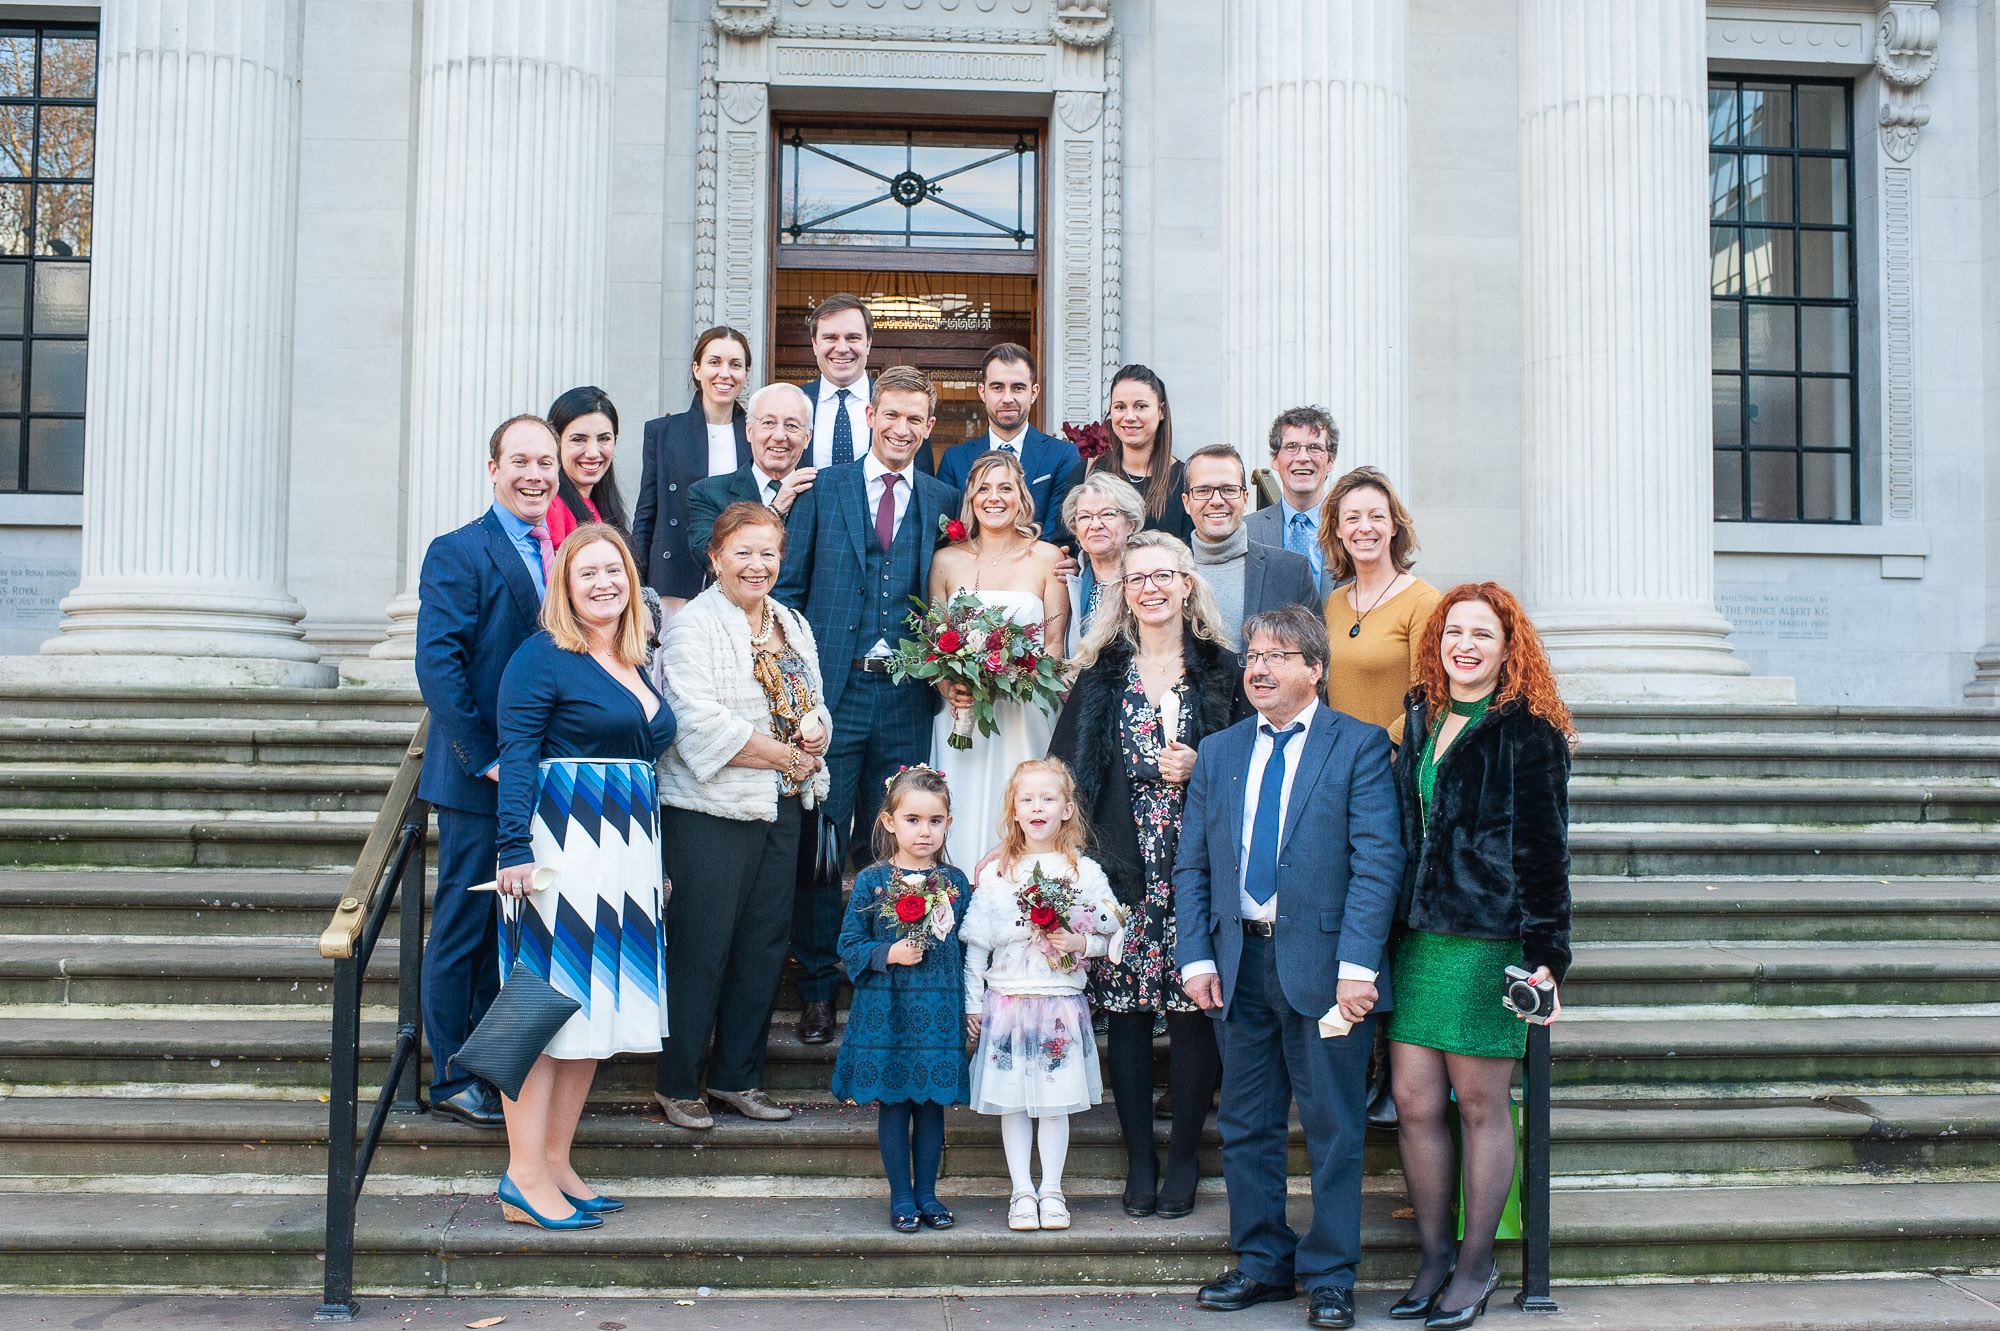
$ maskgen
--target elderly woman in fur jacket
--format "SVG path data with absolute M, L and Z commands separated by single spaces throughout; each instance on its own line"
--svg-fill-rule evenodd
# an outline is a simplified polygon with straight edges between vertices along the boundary
M 1423 1251 L 1420 1273 L 1391 1316 L 1426 1317 L 1427 1327 L 1466 1327 L 1477 1318 L 1499 1278 L 1492 1247 L 1515 1170 L 1509 1085 L 1526 1043 L 1526 1026 L 1500 1004 L 1508 966 L 1528 968 L 1537 980 L 1559 984 L 1571 959 L 1566 797 L 1573 727 L 1537 633 L 1516 598 L 1493 583 L 1457 586 L 1440 600 L 1422 633 L 1395 772 L 1408 860 L 1389 966 L 1395 1005 L 1387 1020 L 1402 1162 Z M 1459 1174 L 1446 1118 L 1447 1099 L 1456 1099 L 1464 1151 L 1463 1239 L 1453 1248 L 1453 1193 Z
M 1199 741 L 1249 714 L 1234 653 L 1228 648 L 1219 612 L 1187 546 L 1171 535 L 1146 530 L 1129 538 L 1122 561 L 1122 597 L 1101 607 L 1074 661 L 1080 673 L 1060 715 L 1049 750 L 1075 772 L 1078 807 L 1091 830 L 1093 849 L 1121 905 L 1131 912 L 1120 962 L 1099 965 L 1091 981 L 1091 1008 L 1109 1013 L 1107 1072 L 1129 1158 L 1123 1207 L 1129 1215 L 1174 1218 L 1193 1210 L 1197 1173 L 1196 1146 L 1221 1071 L 1213 1024 L 1182 991 L 1172 960 L 1175 943 L 1172 879 L 1185 792 Z M 1153 1146 L 1152 1049 L 1155 1016 L 1164 1012 L 1171 1045 L 1169 1081 L 1175 1115 L 1164 1177 Z

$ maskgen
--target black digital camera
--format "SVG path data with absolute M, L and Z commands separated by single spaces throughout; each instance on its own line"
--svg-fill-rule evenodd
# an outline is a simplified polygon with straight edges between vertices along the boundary
M 1552 978 L 1536 982 L 1531 972 L 1515 966 L 1508 966 L 1504 970 L 1502 1004 L 1522 1019 L 1537 1024 L 1548 1025 L 1554 1018 L 1556 986 Z

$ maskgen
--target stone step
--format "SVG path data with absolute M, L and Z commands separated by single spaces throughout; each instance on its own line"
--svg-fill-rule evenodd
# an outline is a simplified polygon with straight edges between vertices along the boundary
M 373 720 L 346 718 L 327 720 L 268 720 L 233 714 L 195 718 L 132 718 L 89 720 L 68 716 L 12 719 L 0 726 L 0 763 L 49 763 L 52 759 L 88 763 L 173 763 L 253 765 L 346 764 L 397 766 L 414 732 L 416 720 Z
M 256 765 L 217 763 L 0 763 L 0 802 L 13 809 L 174 810 L 297 812 L 377 812 L 387 794 L 395 768 L 384 765 Z
M 414 688 L 360 688 L 316 689 L 257 687 L 74 685 L 60 686 L 10 683 L 0 688 L 0 729 L 19 719 L 41 719 L 106 721 L 138 719 L 208 721 L 219 717 L 286 723 L 354 720 L 416 724 L 423 711 L 422 695 Z
M 2000 782 L 1986 780 L 1949 782 L 1901 780 L 1855 781 L 1742 780 L 1725 778 L 1657 778 L 1577 776 L 1570 781 L 1569 804 L 1572 824 L 1636 822 L 1683 824 L 1801 823 L 1816 825 L 1877 824 L 1929 825 L 1938 823 L 1992 825 L 2000 822 Z
M 1008 1233 L 1004 1197 L 949 1196 L 960 1221 L 952 1231 L 894 1234 L 875 1200 L 809 1198 L 636 1199 L 598 1230 L 562 1235 L 504 1223 L 490 1194 L 467 1196 L 363 1196 L 358 1226 L 356 1282 L 363 1293 L 526 1293 L 555 1288 L 691 1294 L 699 1286 L 721 1293 L 792 1289 L 879 1290 L 974 1286 L 1186 1288 L 1229 1265 L 1225 1206 L 1211 1196 L 1179 1221 L 1130 1221 L 1113 1198 L 1074 1197 L 1069 1231 Z M 1603 1189 L 1558 1194 L 1552 1207 L 1553 1275 L 1559 1282 L 1646 1276 L 1700 1277 L 1881 1271 L 1962 1271 L 1985 1265 L 2000 1230 L 2000 1183 L 1858 1183 L 1737 1188 Z M 312 1291 L 321 1282 L 322 1202 L 292 1195 L 0 1194 L 0 1228 L 14 1236 L 0 1253 L 0 1285 Z M 1399 1196 L 1375 1194 L 1363 1198 L 1361 1282 L 1385 1285 L 1409 1279 L 1416 1261 L 1415 1234 Z M 1303 1229 L 1311 1201 L 1293 1197 L 1291 1223 Z M 1509 1272 L 1519 1263 L 1511 1243 L 1501 1254 Z
M 1813 1009 L 1709 1009 L 1690 1007 L 1648 1015 L 1646 1009 L 1605 1009 L 1573 1015 L 1552 1028 L 1557 1096 L 1570 1101 L 1611 1098 L 1735 1099 L 1881 1093 L 1892 1089 L 1987 1093 L 2000 1090 L 2000 1014 L 1989 1008 L 1921 1016 L 1922 1009 L 1895 1009 L 1887 1016 L 1824 1015 Z M 264 1010 L 285 1015 L 215 1016 L 208 1011 L 175 1020 L 108 1009 L 0 1009 L 0 1085 L 85 1088 L 164 1084 L 189 1087 L 187 1094 L 233 1095 L 246 1087 L 323 1090 L 327 1082 L 328 1031 L 323 1013 L 303 1008 Z M 801 1045 L 787 1023 L 776 1023 L 770 1036 L 765 1083 L 773 1092 L 824 1094 L 838 1044 Z M 600 1064 L 592 1095 L 600 1103 L 645 1104 L 652 1093 L 653 1059 L 625 1054 Z M 393 1045 L 393 1023 L 364 1019 L 362 1083 L 375 1086 Z
M 2000 942 L 2000 882 L 1942 878 L 1891 878 L 1587 877 L 1572 878 L 1573 932 L 1578 941 L 1645 942 L 1696 940 L 1894 941 L 1915 938 Z M 6 876 L 0 874 L 0 904 L 7 900 Z
M 2000 831 L 1947 824 L 1833 828 L 1771 824 L 1631 824 L 1585 823 L 1572 827 L 1569 840 L 1573 873 L 1586 876 L 1675 877 L 1714 874 L 1737 876 L 1876 875 L 1892 865 L 1896 874 L 1965 877 L 2000 873 Z
M 2000 1096 L 1887 1095 L 1795 1104 L 1558 1106 L 1551 1115 L 1552 1163 L 1561 1188 L 1664 1177 L 1797 1174 L 1915 1177 L 2000 1176 Z M 86 1097 L 16 1097 L 0 1101 L 0 1191 L 109 1186 L 171 1190 L 187 1177 L 260 1179 L 259 1188 L 312 1192 L 323 1185 L 327 1106 L 317 1100 L 231 1100 Z M 593 1109 L 579 1125 L 575 1155 L 580 1170 L 634 1195 L 689 1195 L 770 1187 L 777 1177 L 788 1192 L 875 1196 L 881 1188 L 873 1109 L 801 1097 L 788 1124 L 755 1124 L 726 1114 L 705 1134 L 673 1129 L 654 1108 Z M 378 1191 L 462 1191 L 465 1179 L 489 1183 L 505 1165 L 505 1135 L 417 1115 L 391 1115 L 372 1170 Z M 1125 1156 L 1112 1106 L 1107 1103 L 1074 1118 L 1067 1176 L 1079 1194 L 1124 1178 Z M 961 1107 L 949 1110 L 942 1178 L 989 1183 L 1006 1175 L 993 1121 Z M 1371 1131 L 1366 1153 L 1371 1177 L 1399 1172 L 1395 1134 Z M 1218 1138 L 1211 1118 L 1201 1158 L 1205 1175 L 1219 1174 Z M 1291 1135 L 1292 1173 L 1307 1171 L 1303 1140 L 1295 1119 Z M 1167 1123 L 1155 1122 L 1156 1143 L 1165 1151 Z
M 1767 735 L 1736 733 L 1676 734 L 1611 733 L 1583 732 L 1572 765 L 1576 776 L 1652 778 L 1693 777 L 1737 779 L 1910 779 L 1951 781 L 2000 777 L 2000 738 L 1941 735 L 1804 733 Z
M 1920 942 L 1810 943 L 1709 942 L 1580 944 L 1563 992 L 1571 1010 L 1605 1006 L 1668 1005 L 2000 1004 L 2000 942 Z M 325 1004 L 332 1001 L 333 966 L 307 938 L 137 936 L 116 938 L 0 935 L 0 1004 L 163 1005 Z M 364 1003 L 391 1006 L 396 1002 L 397 941 L 389 936 L 379 941 L 364 984 Z M 779 1002 L 788 1007 L 795 999 L 786 991 Z
M 262 811 L 156 810 L 116 810 L 100 814 L 74 810 L 0 809 L 0 863 L 13 867 L 281 868 L 303 870 L 351 868 L 376 816 L 374 811 L 311 813 L 271 813 Z
M 1651 702 L 1643 703 L 1580 703 L 1571 707 L 1578 729 L 1585 734 L 1643 734 L 1700 735 L 1704 734 L 1930 736 L 1950 738 L 2000 740 L 2000 710 L 1982 707 L 1898 707 L 1813 704 L 1775 705 Z
M 213 871 L 0 869 L 0 933 L 43 935 L 136 935 L 315 938 L 328 922 L 348 880 L 345 872 L 217 870 Z

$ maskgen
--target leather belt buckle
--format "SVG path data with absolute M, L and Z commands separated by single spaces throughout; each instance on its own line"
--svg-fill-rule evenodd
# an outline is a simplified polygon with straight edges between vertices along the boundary
M 889 659 L 885 657 L 865 657 L 853 659 L 852 668 L 861 672 L 871 674 L 888 675 L 890 671 Z
M 1273 937 L 1274 929 L 1273 921 L 1246 919 L 1240 919 L 1243 934 L 1247 937 L 1269 938 Z

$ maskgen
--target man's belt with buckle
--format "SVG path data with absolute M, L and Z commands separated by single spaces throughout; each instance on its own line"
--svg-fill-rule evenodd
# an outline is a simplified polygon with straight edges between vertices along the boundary
M 865 673 L 886 675 L 891 673 L 890 657 L 871 656 L 852 659 L 852 669 Z
M 1259 920 L 1246 918 L 1240 920 L 1243 934 L 1248 937 L 1272 938 L 1274 931 L 1274 926 L 1272 921 Z

